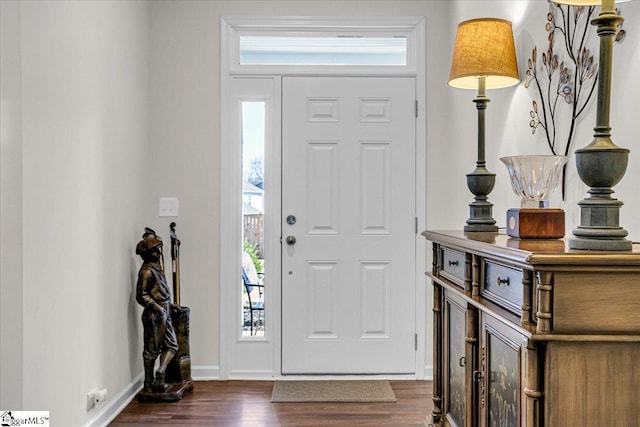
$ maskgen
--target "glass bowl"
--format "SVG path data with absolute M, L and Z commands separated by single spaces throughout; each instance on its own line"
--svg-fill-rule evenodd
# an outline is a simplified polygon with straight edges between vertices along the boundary
M 550 196 L 558 186 L 562 170 L 567 161 L 567 157 L 558 155 L 524 155 L 518 156 L 503 157 L 499 159 L 507 166 L 513 191 L 521 198 L 521 208 L 539 208 L 548 207 L 548 201 Z

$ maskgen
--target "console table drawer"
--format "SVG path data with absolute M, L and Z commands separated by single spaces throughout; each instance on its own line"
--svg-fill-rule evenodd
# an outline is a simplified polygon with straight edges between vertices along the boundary
M 523 290 L 522 282 L 523 278 L 523 270 L 490 261 L 484 261 L 484 279 L 483 283 L 482 296 L 501 305 L 517 314 L 522 314 Z
M 465 254 L 445 247 L 441 247 L 441 258 L 442 262 L 441 271 L 442 276 L 463 287 L 464 287 L 465 273 Z

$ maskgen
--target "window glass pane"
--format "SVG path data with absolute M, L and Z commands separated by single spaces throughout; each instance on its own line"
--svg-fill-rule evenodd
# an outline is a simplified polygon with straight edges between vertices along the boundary
M 403 36 L 378 37 L 344 36 L 325 37 L 249 36 L 240 36 L 240 65 L 363 65 L 402 66 L 407 65 L 407 39 Z
M 264 304 L 265 290 L 264 239 L 264 180 L 265 122 L 266 102 L 242 102 L 242 109 L 243 206 L 243 228 L 242 281 L 242 336 L 264 336 L 265 316 L 265 308 Z

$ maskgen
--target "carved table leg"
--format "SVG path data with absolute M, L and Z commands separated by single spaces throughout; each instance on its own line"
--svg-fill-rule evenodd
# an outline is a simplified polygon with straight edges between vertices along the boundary
M 434 323 L 433 328 L 434 345 L 433 352 L 433 364 L 434 368 L 433 377 L 433 402 L 432 421 L 433 425 L 442 426 L 442 417 L 443 411 L 442 407 L 443 393 L 443 322 L 442 316 L 443 316 L 442 308 L 443 302 L 443 288 L 434 283 L 434 293 L 433 316 Z
M 472 296 L 477 298 L 480 294 L 481 258 L 480 256 L 473 254 L 472 271 Z
M 538 344 L 532 341 L 528 341 L 525 354 L 526 362 L 526 382 L 524 385 L 524 394 L 526 398 L 524 416 L 521 423 L 522 427 L 542 427 L 544 424 L 542 420 L 543 396 L 542 385 L 540 379 L 541 366 Z
M 542 272 L 538 274 L 537 296 L 538 300 L 538 310 L 536 314 L 538 320 L 536 330 L 537 333 L 550 333 L 552 329 L 552 316 L 551 307 L 552 297 L 551 293 L 553 288 L 552 284 L 553 280 L 553 273 L 549 272 Z
M 533 272 L 528 270 L 524 270 L 522 282 L 523 286 L 523 300 L 521 308 L 522 308 L 521 323 L 524 325 L 530 325 L 532 322 L 532 288 Z

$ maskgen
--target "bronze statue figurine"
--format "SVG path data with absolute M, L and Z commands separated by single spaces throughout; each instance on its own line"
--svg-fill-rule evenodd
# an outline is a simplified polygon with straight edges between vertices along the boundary
M 144 350 L 143 354 L 145 375 L 144 392 L 164 392 L 168 388 L 165 382 L 165 370 L 177 351 L 178 347 L 176 336 L 173 328 L 170 309 L 171 295 L 164 274 L 162 262 L 162 240 L 151 228 L 145 228 L 142 240 L 137 244 L 136 253 L 141 256 L 144 262 L 139 271 L 138 276 L 136 295 L 136 300 L 144 309 L 142 316 L 142 321 L 144 328 Z M 160 356 L 160 364 L 154 375 L 154 367 L 157 357 Z
M 188 337 L 189 333 L 189 309 L 172 303 L 170 290 L 164 272 L 163 241 L 151 228 L 145 228 L 142 239 L 136 246 L 136 252 L 144 261 L 139 271 L 136 289 L 136 301 L 143 307 L 142 320 L 144 331 L 144 349 L 143 353 L 144 371 L 144 387 L 137 397 L 141 400 L 158 400 L 171 401 L 181 399 L 185 393 L 193 389 L 191 378 Z M 172 241 L 176 234 L 172 226 Z M 154 365 L 159 358 L 159 362 L 157 370 Z M 174 276 L 174 287 L 178 280 Z M 175 300 L 179 300 L 178 296 L 174 295 Z

